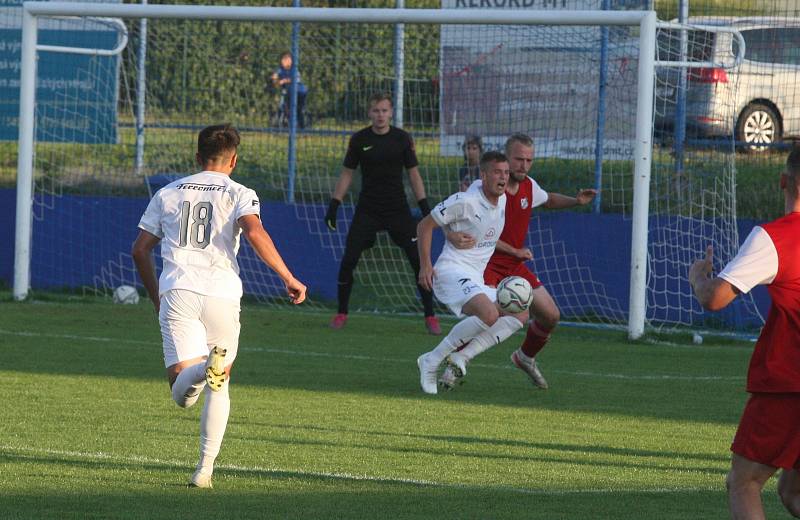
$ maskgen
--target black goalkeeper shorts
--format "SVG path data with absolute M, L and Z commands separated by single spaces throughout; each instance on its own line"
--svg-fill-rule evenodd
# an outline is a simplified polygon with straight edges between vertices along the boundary
M 387 231 L 391 239 L 395 244 L 404 249 L 411 247 L 416 248 L 416 231 L 417 223 L 409 212 L 399 212 L 386 215 L 375 215 L 357 209 L 355 213 L 347 236 L 346 249 L 352 251 L 363 251 L 370 248 L 374 245 L 377 233 L 381 231 Z

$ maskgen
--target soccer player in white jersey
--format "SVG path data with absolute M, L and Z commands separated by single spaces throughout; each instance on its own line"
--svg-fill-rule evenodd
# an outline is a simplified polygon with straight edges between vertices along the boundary
M 240 302 L 243 290 L 236 258 L 241 233 L 245 236 L 261 259 L 280 276 L 293 303 L 300 304 L 306 297 L 306 287 L 291 274 L 261 223 L 259 200 L 255 192 L 230 179 L 238 159 L 237 150 L 240 140 L 237 130 L 228 124 L 206 127 L 199 134 L 196 158 L 203 171 L 168 184 L 154 195 L 139 223 L 140 232 L 131 249 L 135 265 L 158 315 L 162 335 L 164 360 L 173 400 L 181 407 L 186 408 L 194 404 L 205 389 L 205 399 L 200 421 L 200 459 L 190 482 L 193 487 L 210 487 L 214 462 L 219 452 L 229 416 L 230 404 L 228 388 L 231 369 L 238 351 Z M 160 242 L 163 265 L 161 276 L 157 280 L 151 252 Z
M 423 392 L 437 394 L 437 372 L 441 363 L 451 352 L 468 343 L 472 349 L 483 351 L 504 340 L 522 327 L 526 318 L 526 312 L 508 316 L 496 305 L 496 290 L 484 284 L 483 272 L 503 229 L 505 217 L 505 188 L 509 178 L 509 166 L 506 156 L 499 152 L 491 151 L 483 154 L 480 163 L 482 189 L 456 193 L 436 206 L 429 215 L 420 221 L 417 232 L 421 264 L 419 282 L 422 287 L 432 288 L 437 299 L 446 305 L 458 317 L 468 316 L 455 325 L 444 339 L 431 351 L 419 356 L 417 361 L 420 372 L 420 381 Z M 447 240 L 434 267 L 431 261 L 432 232 L 437 227 L 442 227 L 447 231 L 459 231 L 477 237 L 475 246 L 468 249 L 457 249 Z

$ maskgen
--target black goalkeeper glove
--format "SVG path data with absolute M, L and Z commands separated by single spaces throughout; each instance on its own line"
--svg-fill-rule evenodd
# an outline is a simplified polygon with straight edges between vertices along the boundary
M 327 211 L 323 220 L 330 230 L 335 231 L 337 223 L 337 213 L 341 202 L 333 197 L 330 201 Z
M 424 198 L 417 201 L 418 205 L 419 208 L 421 212 L 422 218 L 426 217 L 431 211 L 431 209 L 428 203 L 427 198 Z

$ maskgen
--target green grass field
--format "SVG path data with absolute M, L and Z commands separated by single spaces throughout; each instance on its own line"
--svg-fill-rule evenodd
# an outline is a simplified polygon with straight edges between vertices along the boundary
M 164 375 L 157 321 L 148 305 L 120 306 L 93 299 L 12 302 L 7 292 L 0 294 L 0 348 L 6 415 L 0 430 L 0 518 L 303 518 L 364 518 L 717 519 L 727 515 L 723 480 L 729 463 L 728 448 L 745 399 L 744 376 L 752 344 L 709 339 L 699 347 L 680 337 L 661 343 L 628 343 L 623 333 L 562 327 L 539 358 L 552 389 L 539 392 L 507 359 L 522 337 L 516 336 L 474 361 L 464 385 L 453 392 L 428 397 L 419 390 L 415 358 L 437 341 L 424 333 L 421 318 L 354 315 L 344 331 L 328 330 L 329 315 L 248 305 L 243 309 L 241 346 L 232 381 L 232 412 L 212 491 L 185 487 L 196 460 L 200 405 L 185 411 L 172 404 Z M 785 518 L 772 481 L 766 487 L 765 504 L 769 518 Z

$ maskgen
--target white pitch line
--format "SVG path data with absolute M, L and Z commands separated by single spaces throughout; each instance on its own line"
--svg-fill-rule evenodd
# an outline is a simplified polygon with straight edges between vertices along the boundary
M 582 371 L 568 371 L 555 369 L 547 371 L 554 373 L 573 376 L 625 380 L 638 380 L 647 381 L 656 380 L 671 381 L 720 381 L 743 382 L 745 377 L 731 376 L 694 376 L 674 374 L 648 374 L 638 375 Z M 408 358 L 389 358 L 351 354 L 347 354 L 275 348 L 242 346 L 240 350 L 247 352 L 257 352 L 297 356 L 355 360 L 397 363 L 410 363 Z M 9 335 L 27 337 L 37 337 L 101 342 L 113 344 L 117 343 L 147 345 L 156 347 L 161 344 L 150 341 L 123 339 L 104 337 L 63 334 L 44 333 L 29 331 L 11 331 L 0 329 L 0 335 Z M 498 365 L 478 363 L 471 363 L 473 367 L 504 370 L 512 370 L 516 368 L 509 365 Z
M 151 345 L 156 344 L 151 341 L 134 340 L 126 339 L 103 337 L 62 334 L 45 333 L 28 331 L 11 331 L 0 329 L 0 334 L 25 337 L 37 337 L 63 339 L 69 339 L 100 342 L 121 343 Z
M 714 487 L 666 488 L 597 488 L 558 490 L 534 489 L 502 485 L 496 486 L 486 486 L 432 481 L 412 478 L 380 476 L 333 471 L 308 471 L 296 468 L 292 469 L 288 468 L 256 466 L 245 466 L 230 464 L 219 464 L 214 469 L 248 473 L 267 473 L 276 475 L 289 474 L 301 477 L 371 482 L 382 484 L 399 484 L 426 487 L 473 491 L 494 491 L 528 495 L 553 496 L 591 494 L 635 493 L 654 494 L 717 492 L 722 490 Z M 126 456 L 100 452 L 87 452 L 0 445 L 0 452 L 12 452 L 26 454 L 68 457 L 83 460 L 105 460 L 125 463 L 158 465 L 179 469 L 193 468 L 193 464 L 185 461 L 168 460 L 141 456 Z

